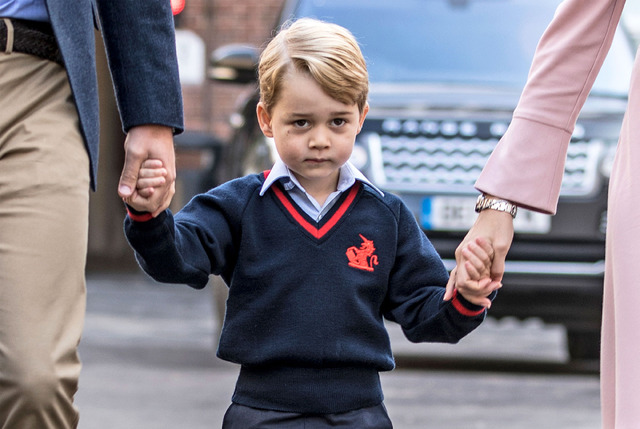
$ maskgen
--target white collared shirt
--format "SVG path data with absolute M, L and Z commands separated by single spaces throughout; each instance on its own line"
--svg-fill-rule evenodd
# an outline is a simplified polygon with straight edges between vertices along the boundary
M 50 20 L 45 0 L 15 0 L 13 1 L 6 1 L 0 2 L 0 16 L 3 17 L 45 22 L 50 22 Z
M 260 195 L 263 196 L 272 184 L 280 180 L 284 188 L 289 194 L 297 205 L 308 215 L 317 222 L 331 209 L 342 193 L 350 188 L 358 180 L 371 186 L 382 195 L 385 195 L 376 187 L 349 161 L 342 166 L 339 171 L 339 178 L 336 191 L 330 194 L 322 206 L 309 194 L 306 191 L 282 160 L 278 159 L 273 166 L 260 191 Z

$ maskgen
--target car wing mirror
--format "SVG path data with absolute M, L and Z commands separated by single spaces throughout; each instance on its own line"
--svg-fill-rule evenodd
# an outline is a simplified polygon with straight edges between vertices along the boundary
M 257 68 L 259 57 L 258 49 L 252 46 L 237 44 L 231 44 L 222 46 L 211 53 L 208 72 L 207 74 L 209 79 L 220 82 L 238 83 L 240 84 L 249 83 L 257 81 Z

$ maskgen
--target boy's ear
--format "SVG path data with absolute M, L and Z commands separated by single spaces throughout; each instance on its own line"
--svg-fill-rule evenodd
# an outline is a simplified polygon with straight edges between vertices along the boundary
M 264 105 L 263 102 L 259 102 L 256 109 L 257 118 L 261 129 L 264 135 L 269 138 L 273 138 L 273 133 L 271 125 L 271 118 Z
M 370 104 L 366 103 L 361 114 L 360 115 L 359 122 L 358 133 L 361 131 L 363 124 L 369 110 L 369 105 Z

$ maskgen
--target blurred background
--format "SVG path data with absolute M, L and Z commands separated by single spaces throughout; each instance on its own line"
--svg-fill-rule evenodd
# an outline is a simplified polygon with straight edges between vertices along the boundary
M 202 190 L 199 181 L 202 173 L 213 161 L 209 150 L 187 150 L 186 146 L 211 147 L 229 140 L 233 133 L 231 118 L 242 102 L 244 96 L 249 97 L 255 86 L 252 82 L 242 85 L 229 85 L 207 78 L 207 70 L 212 53 L 215 49 L 232 43 L 260 47 L 269 39 L 285 0 L 185 0 L 184 8 L 175 18 L 177 34 L 177 43 L 183 87 L 186 132 L 189 134 L 184 145 L 180 147 L 177 160 L 180 171 L 177 186 L 177 193 L 172 209 L 178 209 L 195 193 Z M 125 211 L 117 211 L 121 205 L 115 189 L 123 161 L 123 147 L 124 137 L 117 113 L 105 60 L 103 55 L 98 57 L 101 88 L 102 141 L 101 146 L 99 188 L 97 193 L 92 194 L 88 264 L 89 271 L 100 271 L 113 269 L 136 270 L 132 255 L 121 233 L 121 221 Z M 636 45 L 640 39 L 640 3 L 631 1 L 626 6 L 623 25 Z M 96 35 L 99 47 L 102 43 Z M 200 175 L 194 179 L 194 171 Z
M 115 190 L 123 163 L 123 136 L 103 53 L 98 58 L 101 99 L 102 136 L 98 191 L 91 196 L 89 249 L 87 266 L 89 297 L 86 329 L 80 351 L 85 365 L 78 398 L 82 429 L 138 428 L 217 428 L 231 396 L 237 368 L 214 357 L 224 304 L 224 286 L 212 278 L 211 291 L 195 292 L 186 287 L 156 285 L 141 274 L 121 231 L 125 212 Z M 491 319 L 457 346 L 409 344 L 395 325 L 389 327 L 399 369 L 383 376 L 389 411 L 398 428 L 581 428 L 599 428 L 598 361 L 571 361 L 564 327 L 535 318 L 503 317 L 499 320 Z M 215 162 L 222 160 L 221 148 L 228 147 L 246 122 L 238 115 L 256 93 L 254 82 L 227 84 L 211 78 L 211 62 L 215 50 L 228 45 L 262 47 L 272 34 L 286 0 L 186 0 L 180 13 L 175 16 L 177 46 L 183 91 L 186 132 L 176 138 L 178 178 L 176 195 L 170 208 L 176 212 L 195 194 L 217 184 L 213 166 L 226 167 Z M 620 30 L 635 48 L 640 40 L 640 2 L 629 1 Z M 437 0 L 461 6 L 474 0 Z M 534 297 L 528 302 L 536 312 Z M 326 1 L 314 0 L 321 7 Z

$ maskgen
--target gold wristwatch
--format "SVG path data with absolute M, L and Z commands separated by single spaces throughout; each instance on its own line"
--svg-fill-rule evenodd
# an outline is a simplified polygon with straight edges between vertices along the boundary
M 503 212 L 506 212 L 512 215 L 513 218 L 515 218 L 517 213 L 517 207 L 516 205 L 505 200 L 485 196 L 483 193 L 478 198 L 476 203 L 475 210 L 478 213 L 486 209 L 490 209 Z

